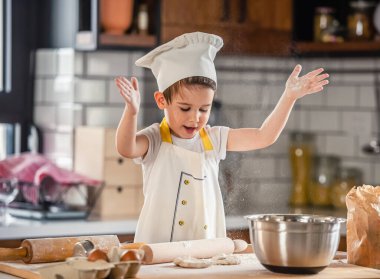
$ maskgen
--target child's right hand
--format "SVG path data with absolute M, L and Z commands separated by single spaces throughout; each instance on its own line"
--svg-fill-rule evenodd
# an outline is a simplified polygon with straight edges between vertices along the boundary
M 137 78 L 133 77 L 132 77 L 130 82 L 126 77 L 118 77 L 114 80 L 118 88 L 121 95 L 125 101 L 128 107 L 128 111 L 132 114 L 137 114 L 139 110 L 140 104 L 140 94 L 139 89 L 138 82 Z

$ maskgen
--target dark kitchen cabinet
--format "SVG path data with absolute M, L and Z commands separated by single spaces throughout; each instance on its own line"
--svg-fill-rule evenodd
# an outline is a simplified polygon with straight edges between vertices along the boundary
M 185 0 L 181 1 L 171 0 L 162 0 L 161 9 L 161 41 L 166 42 L 183 33 L 198 31 L 213 33 L 221 36 L 224 40 L 225 45 L 222 51 L 226 53 L 268 55 L 288 55 L 290 43 L 292 26 L 292 0 L 211 0 L 207 1 L 197 0 Z

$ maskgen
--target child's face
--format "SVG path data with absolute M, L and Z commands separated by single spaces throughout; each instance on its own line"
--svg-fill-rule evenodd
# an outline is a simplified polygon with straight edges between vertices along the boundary
M 200 86 L 194 86 L 190 87 L 182 87 L 180 94 L 175 94 L 172 98 L 172 102 L 169 104 L 166 103 L 164 111 L 169 126 L 175 136 L 188 139 L 194 137 L 198 131 L 204 127 L 207 123 L 209 118 L 213 99 L 215 93 L 211 88 Z

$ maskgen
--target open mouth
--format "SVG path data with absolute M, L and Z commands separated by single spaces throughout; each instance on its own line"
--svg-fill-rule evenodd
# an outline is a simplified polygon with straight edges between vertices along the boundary
M 191 134 L 195 132 L 196 131 L 196 127 L 192 127 L 184 126 L 185 129 L 187 133 Z

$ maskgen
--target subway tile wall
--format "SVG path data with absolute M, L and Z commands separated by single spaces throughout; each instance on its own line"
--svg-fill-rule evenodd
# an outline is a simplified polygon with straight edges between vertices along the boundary
M 375 84 L 378 74 L 374 71 L 380 69 L 380 59 L 336 58 L 301 59 L 293 58 L 269 58 L 245 56 L 218 56 L 216 60 L 218 75 L 218 90 L 216 99 L 223 103 L 220 111 L 213 110 L 213 124 L 228 126 L 232 128 L 245 127 L 259 127 L 272 110 L 283 92 L 285 82 L 293 67 L 298 63 L 303 64 L 303 73 L 321 66 L 331 72 L 330 85 L 321 93 L 307 96 L 297 102 L 291 114 L 285 129 L 276 143 L 265 149 L 243 153 L 229 153 L 226 160 L 222 162 L 220 180 L 225 201 L 227 214 L 248 214 L 265 208 L 265 212 L 286 208 L 291 189 L 291 175 L 288 157 L 289 133 L 295 130 L 312 132 L 316 134 L 317 153 L 341 156 L 343 166 L 355 166 L 363 171 L 365 184 L 380 184 L 380 157 L 366 155 L 360 149 L 377 135 L 375 107 Z M 143 127 L 161 120 L 162 114 L 155 106 L 152 92 L 156 91 L 156 83 L 150 72 L 134 66 L 134 61 L 145 53 L 138 51 L 112 51 L 78 52 L 71 49 L 42 49 L 37 52 L 35 87 L 35 120 L 44 133 L 44 154 L 62 166 L 70 169 L 73 165 L 73 145 L 75 134 L 75 127 L 82 125 L 110 127 L 116 127 L 124 108 L 124 103 L 115 86 L 113 80 L 117 75 L 135 76 L 139 79 L 142 101 L 142 106 L 138 126 Z

